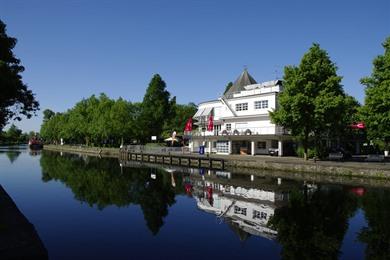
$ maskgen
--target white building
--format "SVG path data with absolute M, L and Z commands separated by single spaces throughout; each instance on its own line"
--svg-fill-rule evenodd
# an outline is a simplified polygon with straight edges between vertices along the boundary
M 203 102 L 198 105 L 198 110 L 193 117 L 197 121 L 198 129 L 193 131 L 190 146 L 191 151 L 198 152 L 199 146 L 204 145 L 207 153 L 230 154 L 268 154 L 271 147 L 278 152 L 279 157 L 283 155 L 283 143 L 292 139 L 283 128 L 272 123 L 270 119 L 269 112 L 277 108 L 278 102 L 278 95 L 283 89 L 281 80 L 275 80 L 261 83 L 257 83 L 249 74 L 246 68 L 239 77 L 229 89 L 219 98 L 215 100 Z M 214 126 L 213 131 L 207 131 L 207 124 L 210 116 L 213 116 L 213 122 Z

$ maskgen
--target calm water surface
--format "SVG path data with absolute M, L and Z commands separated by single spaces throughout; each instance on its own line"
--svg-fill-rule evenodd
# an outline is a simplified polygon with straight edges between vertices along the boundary
M 0 183 L 12 198 L 23 213 L 35 227 L 48 251 L 51 259 L 210 259 L 322 259 L 363 259 L 369 257 L 386 258 L 390 257 L 390 191 L 385 188 L 359 187 L 325 184 L 267 177 L 252 177 L 236 173 L 184 169 L 180 171 L 172 169 L 140 167 L 134 164 L 122 165 L 115 159 L 107 159 L 47 152 L 36 154 L 30 153 L 25 147 L 13 148 L 1 147 L 0 152 Z

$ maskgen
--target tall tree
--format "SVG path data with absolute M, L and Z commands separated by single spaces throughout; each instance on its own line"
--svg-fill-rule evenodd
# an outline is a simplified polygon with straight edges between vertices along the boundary
M 390 148 L 390 107 L 390 37 L 388 37 L 383 44 L 382 44 L 385 50 L 384 54 L 376 57 L 373 62 L 373 70 L 371 76 L 361 79 L 361 83 L 366 86 L 366 93 L 365 104 L 362 109 L 362 115 L 366 125 L 368 137 L 372 140 L 380 140 L 384 142 L 386 150 Z
M 143 128 L 144 134 L 142 138 L 144 142 L 148 140 L 152 136 L 161 136 L 164 124 L 172 118 L 173 109 L 172 109 L 175 102 L 175 98 L 170 99 L 170 93 L 166 89 L 166 85 L 159 74 L 155 74 L 152 79 L 146 91 L 143 101 L 142 106 L 141 123 Z
M 18 142 L 22 134 L 22 130 L 17 127 L 13 123 L 6 132 L 5 135 L 6 141 L 11 142 Z
M 305 53 L 299 66 L 288 66 L 284 68 L 283 91 L 279 97 L 279 103 L 276 111 L 270 113 L 273 122 L 290 130 L 294 136 L 301 140 L 304 149 L 305 159 L 307 159 L 307 153 L 309 146 L 309 138 L 312 137 L 318 149 L 324 136 L 329 137 L 330 134 L 337 135 L 346 125 L 346 118 L 345 113 L 352 110 L 346 108 L 351 105 L 350 98 L 346 97 L 341 85 L 341 77 L 336 74 L 337 67 L 330 59 L 326 51 L 320 48 L 319 44 L 315 44 Z
M 31 118 L 39 108 L 39 104 L 36 100 L 34 95 L 23 82 L 21 74 L 24 70 L 24 67 L 20 64 L 20 60 L 16 58 L 12 50 L 15 46 L 17 41 L 15 38 L 9 37 L 6 33 L 6 26 L 0 19 L 0 94 L 0 130 L 5 126 L 10 119 L 22 120 L 21 119 L 20 115 L 24 115 L 28 118 Z
M 184 104 L 176 104 L 172 107 L 174 111 L 172 119 L 168 122 L 166 124 L 164 127 L 164 137 L 169 137 L 172 133 L 172 131 L 183 134 L 186 122 L 191 117 L 195 114 L 197 110 L 197 106 L 193 103 L 190 103 L 186 105 Z
M 55 112 L 53 112 L 53 111 L 49 109 L 45 109 L 43 112 L 43 121 L 45 122 L 51 119 L 55 114 Z
M 224 94 L 234 85 L 232 84 L 234 83 L 230 82 L 226 85 L 225 89 Z

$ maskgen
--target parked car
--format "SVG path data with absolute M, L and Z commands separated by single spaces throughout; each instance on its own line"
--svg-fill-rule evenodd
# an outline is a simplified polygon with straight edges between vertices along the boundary
M 269 155 L 274 156 L 278 156 L 278 152 L 279 152 L 278 148 L 269 148 L 268 151 Z

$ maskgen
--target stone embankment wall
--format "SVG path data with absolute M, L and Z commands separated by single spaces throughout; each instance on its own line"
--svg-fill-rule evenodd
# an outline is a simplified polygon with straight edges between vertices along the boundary
M 64 145 L 44 145 L 44 150 L 58 151 L 74 153 L 81 153 L 93 155 L 98 155 L 108 157 L 118 157 L 119 155 L 119 148 L 113 148 L 95 147 Z
M 338 177 L 336 176 L 348 177 L 369 178 L 386 179 L 390 180 L 390 163 L 348 162 L 316 161 L 305 161 L 299 158 L 283 157 L 256 156 L 254 157 L 250 156 L 230 155 L 226 156 L 216 155 L 211 155 L 210 158 L 221 159 L 225 160 L 225 169 L 229 171 L 243 172 L 247 170 L 253 172 L 257 170 L 265 170 L 282 171 L 294 173 L 303 173 L 316 175 L 331 176 Z M 82 153 L 101 156 L 119 158 L 119 148 L 105 148 L 78 146 L 62 145 L 64 146 L 52 145 L 45 145 L 44 149 L 49 150 L 76 153 Z M 176 153 L 171 153 L 172 155 L 185 157 L 190 154 Z M 191 154 L 191 156 L 198 156 L 204 158 L 207 156 L 201 155 Z
M 376 163 L 354 162 L 341 162 L 319 161 L 315 162 L 311 161 L 304 161 L 301 159 L 293 160 L 285 160 L 281 158 L 270 160 L 265 159 L 253 160 L 225 160 L 225 167 L 239 169 L 253 169 L 272 170 L 316 174 L 320 174 L 328 176 L 341 176 L 350 177 L 373 178 L 390 179 L 390 163 Z

